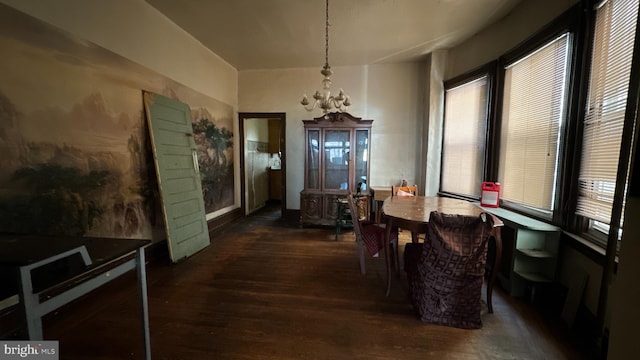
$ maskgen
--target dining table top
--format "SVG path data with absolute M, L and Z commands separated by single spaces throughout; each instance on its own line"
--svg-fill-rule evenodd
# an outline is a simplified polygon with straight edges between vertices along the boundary
M 391 218 L 418 223 L 428 223 L 431 211 L 437 211 L 442 213 L 472 216 L 478 216 L 485 211 L 480 207 L 471 202 L 464 200 L 442 197 L 420 196 L 392 196 L 385 199 L 382 208 L 384 215 Z

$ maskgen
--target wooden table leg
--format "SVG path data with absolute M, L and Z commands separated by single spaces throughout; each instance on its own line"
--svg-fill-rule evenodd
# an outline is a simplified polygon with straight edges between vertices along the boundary
M 138 283 L 139 296 L 142 319 L 142 333 L 144 344 L 144 352 L 146 360 L 151 360 L 151 354 L 150 340 L 149 321 L 148 302 L 147 293 L 146 272 L 145 251 L 142 247 L 137 249 L 136 254 L 136 264 Z
M 502 250 L 501 227 L 494 227 L 493 232 L 494 232 L 493 236 L 495 240 L 495 252 L 494 263 L 491 272 L 487 286 L 487 304 L 489 313 L 493 313 L 492 300 L 492 296 L 493 286 L 498 273 L 501 260 Z
M 391 246 L 390 241 L 391 232 L 392 228 L 392 223 L 393 221 L 391 217 L 388 217 L 386 225 L 384 241 L 384 246 L 386 265 L 387 281 L 387 285 L 386 296 L 390 296 L 391 284 L 391 276 L 392 278 L 391 270 L 390 251 L 389 246 Z

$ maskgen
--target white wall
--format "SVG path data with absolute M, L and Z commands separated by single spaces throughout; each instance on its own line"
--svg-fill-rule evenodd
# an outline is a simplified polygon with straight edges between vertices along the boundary
M 555 18 L 580 0 L 524 0 L 501 20 L 486 28 L 465 42 L 449 50 L 447 64 L 446 79 L 450 79 L 491 61 L 518 45 Z
M 333 68 L 334 72 L 332 90 L 336 92 L 342 87 L 350 96 L 353 104 L 348 112 L 355 116 L 373 120 L 371 151 L 371 178 L 370 185 L 389 185 L 399 183 L 401 179 L 406 179 L 411 183 L 419 181 L 420 154 L 422 126 L 421 116 L 418 109 L 423 97 L 420 83 L 425 81 L 420 63 L 403 63 L 380 65 L 340 67 Z M 304 176 L 304 131 L 302 120 L 314 118 L 323 115 L 319 109 L 309 113 L 299 103 L 303 94 L 311 95 L 321 87 L 320 65 L 316 68 L 301 68 L 270 70 L 239 71 L 239 102 L 238 107 L 240 112 L 286 112 L 286 119 L 287 209 L 300 209 L 299 193 L 303 190 Z
M 45 1 L 37 0 L 0 0 L 1 2 L 103 47 L 196 90 L 237 108 L 237 71 L 231 66 L 143 0 L 116 0 L 102 1 L 68 0 Z

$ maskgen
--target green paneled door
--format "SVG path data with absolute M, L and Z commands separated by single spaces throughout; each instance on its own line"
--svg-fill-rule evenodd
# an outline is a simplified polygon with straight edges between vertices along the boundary
M 148 125 L 151 138 L 159 189 L 161 194 L 167 239 L 169 251 L 172 261 L 176 262 L 189 256 L 209 245 L 210 241 L 206 219 L 195 144 L 193 136 L 189 105 L 152 93 L 144 92 L 144 99 Z

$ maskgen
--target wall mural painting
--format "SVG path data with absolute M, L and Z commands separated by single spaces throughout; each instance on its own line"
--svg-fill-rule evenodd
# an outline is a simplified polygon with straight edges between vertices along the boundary
M 142 90 L 152 91 L 189 104 L 191 108 L 203 182 L 203 192 L 207 213 L 234 205 L 233 110 L 231 106 L 201 94 L 100 47 L 72 36 L 7 6 L 0 5 L 0 105 L 0 231 L 41 234 L 164 239 L 164 232 L 149 139 L 143 111 Z
M 221 103 L 212 103 L 210 98 L 209 106 L 191 107 L 191 111 L 194 139 L 196 144 L 204 199 L 205 210 L 208 214 L 234 204 L 234 190 L 233 133 L 232 129 L 233 123 L 233 112 L 232 108 Z M 207 99 L 193 98 L 184 102 L 190 104 L 196 103 L 205 104 Z

